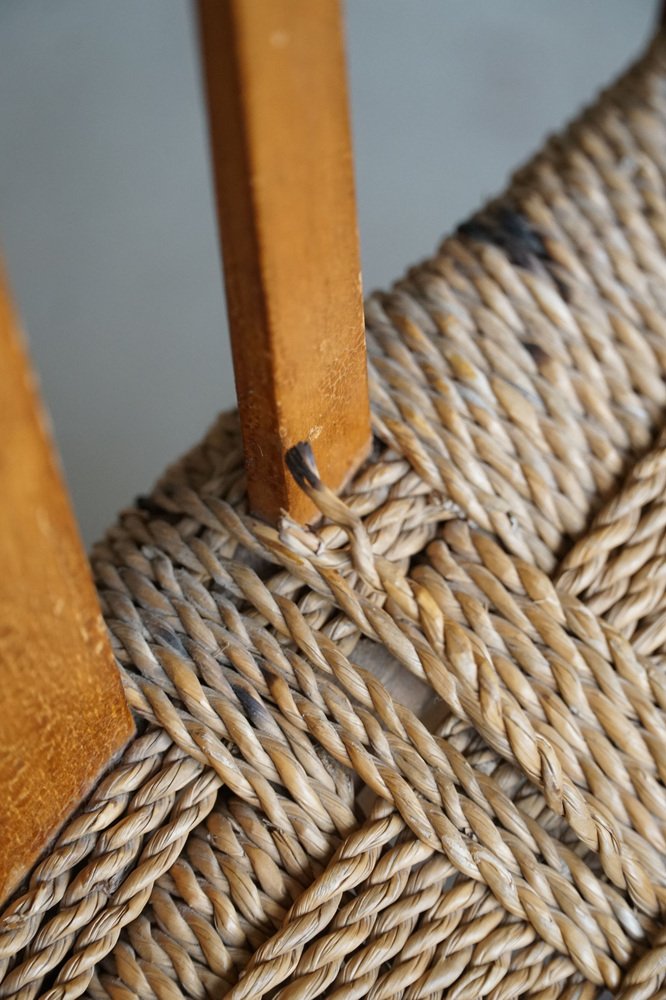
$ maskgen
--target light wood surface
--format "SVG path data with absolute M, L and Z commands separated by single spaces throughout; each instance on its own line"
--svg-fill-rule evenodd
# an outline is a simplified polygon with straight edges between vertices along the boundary
M 368 452 L 370 439 L 364 328 L 341 16 L 338 0 L 199 0 L 200 22 L 216 189 L 237 390 L 251 505 L 255 513 L 274 521 L 283 507 L 301 521 L 313 516 L 314 508 L 293 482 L 284 465 L 285 450 L 303 439 L 311 442 L 322 478 L 333 489 L 339 488 Z
M 133 732 L 133 725 L 109 646 L 88 567 L 46 430 L 4 278 L 0 271 L 0 556 L 0 823 L 0 901 L 15 888 L 64 821 Z

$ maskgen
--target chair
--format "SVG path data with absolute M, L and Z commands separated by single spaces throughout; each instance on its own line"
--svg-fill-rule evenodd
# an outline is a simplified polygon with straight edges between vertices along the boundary
M 253 501 L 266 518 L 250 514 L 238 415 L 221 415 L 201 444 L 168 469 L 152 491 L 125 511 L 92 553 L 92 572 L 137 732 L 0 914 L 0 997 L 248 998 L 592 998 L 607 990 L 624 1000 L 666 996 L 666 689 L 664 685 L 666 487 L 666 42 L 660 33 L 637 64 L 514 177 L 506 192 L 444 241 L 437 253 L 364 306 L 373 442 L 350 481 L 323 470 L 315 441 L 288 441 L 285 464 L 300 493 L 280 477 L 284 516 Z M 220 42 L 219 4 L 202 4 L 210 96 L 217 86 L 212 51 Z M 232 4 L 237 75 L 244 73 L 242 5 Z M 346 454 L 347 467 L 363 453 L 363 397 L 359 395 L 360 432 Z M 238 221 L 220 194 L 223 242 Z

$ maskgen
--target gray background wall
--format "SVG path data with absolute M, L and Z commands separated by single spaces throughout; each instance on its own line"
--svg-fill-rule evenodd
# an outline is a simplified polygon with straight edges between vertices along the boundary
M 193 26 L 188 0 L 0 0 L 0 239 L 55 427 L 69 483 L 86 542 L 99 535 L 119 507 L 148 487 L 160 469 L 199 437 L 218 409 L 233 406 L 234 394 L 219 269 Z M 655 19 L 655 0 L 348 0 L 348 47 L 365 288 L 386 284 L 414 260 L 429 253 L 444 232 L 502 186 L 508 172 L 639 51 Z

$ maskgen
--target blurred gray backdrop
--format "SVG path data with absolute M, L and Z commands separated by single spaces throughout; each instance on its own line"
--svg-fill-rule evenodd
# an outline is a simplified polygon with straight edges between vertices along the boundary
M 51 415 L 85 541 L 89 544 L 133 496 L 146 489 L 165 464 L 196 441 L 219 409 L 233 406 L 234 392 L 218 258 L 192 11 L 187 0 L 0 0 L 0 239 Z M 366 291 L 389 282 L 414 260 L 430 253 L 442 234 L 503 185 L 508 172 L 640 50 L 655 20 L 655 0 L 348 0 L 347 27 L 359 210 Z

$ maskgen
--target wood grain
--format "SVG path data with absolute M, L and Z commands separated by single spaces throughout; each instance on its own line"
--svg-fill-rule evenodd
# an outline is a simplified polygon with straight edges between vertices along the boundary
M 251 506 L 254 512 L 274 522 L 283 508 L 301 521 L 313 516 L 315 509 L 290 478 L 284 463 L 284 451 L 301 440 L 311 441 L 323 480 L 333 489 L 339 488 L 367 454 L 370 441 L 368 392 L 359 258 L 341 18 L 338 0 L 200 0 L 199 11 L 214 170 L 236 382 Z
M 0 552 L 0 834 L 0 901 L 18 884 L 63 823 L 134 730 L 107 638 L 92 581 L 47 433 L 4 278 L 0 270 Z

